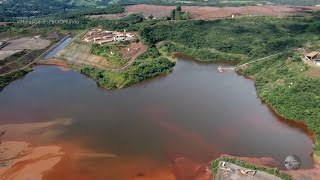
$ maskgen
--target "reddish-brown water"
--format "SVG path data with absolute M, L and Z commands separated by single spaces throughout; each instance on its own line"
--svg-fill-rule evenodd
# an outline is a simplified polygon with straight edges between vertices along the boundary
M 0 93 L 0 124 L 9 124 L 43 122 L 65 118 L 72 119 L 70 124 L 62 126 L 55 126 L 55 131 L 50 133 L 50 138 L 37 138 L 37 134 L 20 137 L 14 136 L 15 132 L 8 132 L 7 139 L 12 140 L 26 140 L 36 145 L 56 144 L 63 147 L 66 154 L 62 161 L 51 171 L 45 175 L 49 179 L 119 179 L 193 179 L 202 174 L 206 164 L 223 153 L 237 156 L 258 157 L 269 157 L 279 162 L 278 168 L 284 169 L 283 162 L 288 155 L 297 154 L 302 160 L 302 168 L 310 168 L 314 165 L 311 156 L 312 150 L 312 139 L 298 126 L 291 125 L 278 118 L 256 95 L 255 87 L 252 81 L 234 73 L 219 73 L 216 64 L 201 64 L 193 61 L 179 59 L 174 71 L 169 75 L 153 79 L 125 89 L 112 91 L 105 90 L 97 87 L 94 81 L 74 71 L 66 71 L 54 66 L 40 66 L 34 67 L 34 71 L 23 78 L 12 83 Z M 89 152 L 95 154 L 87 156 L 80 153 Z

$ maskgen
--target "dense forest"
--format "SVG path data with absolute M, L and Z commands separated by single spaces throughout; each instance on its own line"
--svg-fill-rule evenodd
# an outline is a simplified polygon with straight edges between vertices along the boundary
M 244 18 L 209 21 L 200 20 L 196 21 L 184 21 L 163 23 L 143 28 L 140 32 L 143 38 L 144 42 L 150 46 L 156 46 L 159 42 L 164 41 L 173 42 L 170 44 L 166 43 L 166 48 L 170 51 L 181 51 L 190 55 L 195 55 L 202 59 L 218 59 L 222 55 L 227 56 L 234 54 L 230 59 L 234 59 L 233 57 L 240 54 L 248 57 L 247 60 L 251 59 L 263 57 L 290 49 L 302 47 L 307 43 L 310 45 L 316 45 L 320 40 L 318 33 L 320 29 L 320 20 L 317 18 L 311 18 L 299 17 L 293 18 L 289 17 L 285 18 L 267 17 L 242 17 Z M 175 44 L 182 45 L 186 47 L 177 47 Z M 216 58 L 213 57 L 216 53 Z

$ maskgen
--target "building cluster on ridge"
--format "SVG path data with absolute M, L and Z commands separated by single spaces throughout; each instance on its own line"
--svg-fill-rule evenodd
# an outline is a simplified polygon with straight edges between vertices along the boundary
M 134 39 L 135 37 L 136 36 L 132 33 L 129 33 L 125 31 L 124 32 L 112 31 L 107 31 L 102 29 L 94 28 L 86 33 L 83 39 L 83 41 L 88 42 L 90 42 L 98 44 L 102 44 L 114 42 L 123 41 L 129 41 Z

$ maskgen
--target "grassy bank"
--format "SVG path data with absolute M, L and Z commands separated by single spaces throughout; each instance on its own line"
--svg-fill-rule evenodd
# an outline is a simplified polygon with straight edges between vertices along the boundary
M 28 73 L 32 71 L 32 68 L 28 68 L 30 67 L 26 68 L 25 68 L 12 73 L 6 75 L 0 76 L 0 91 L 11 82 L 19 78 L 20 78 Z
M 213 174 L 217 174 L 219 167 L 219 163 L 222 161 L 232 163 L 245 168 L 255 170 L 266 172 L 266 173 L 274 175 L 281 178 L 282 179 L 287 180 L 291 180 L 292 178 L 291 176 L 285 173 L 279 173 L 278 171 L 276 172 L 272 169 L 265 168 L 250 164 L 235 158 L 219 158 L 212 162 L 211 166 L 211 170 Z
M 309 77 L 306 75 L 309 68 L 308 65 L 304 64 L 299 58 L 287 58 L 293 55 L 287 53 L 280 57 L 274 58 L 256 63 L 244 70 L 239 70 L 244 74 L 253 77 L 255 81 L 258 95 L 262 99 L 266 101 L 279 115 L 286 119 L 303 122 L 307 125 L 309 129 L 315 133 L 316 141 L 314 148 L 314 154 L 318 156 L 320 155 L 320 143 L 319 145 L 320 136 L 320 77 L 316 78 Z
M 96 80 L 98 86 L 109 89 L 115 89 L 127 87 L 133 84 L 140 82 L 149 78 L 155 77 L 161 74 L 165 74 L 171 72 L 173 67 L 174 67 L 175 63 L 163 57 L 159 57 L 152 60 L 147 60 L 136 62 L 124 70 L 116 72 L 87 67 L 81 68 L 81 73 Z

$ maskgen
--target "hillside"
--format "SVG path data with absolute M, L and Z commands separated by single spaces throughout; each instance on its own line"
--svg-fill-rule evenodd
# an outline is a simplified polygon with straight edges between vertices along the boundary
M 147 4 L 170 5 L 182 4 L 185 5 L 215 6 L 238 6 L 249 5 L 266 4 L 270 4 L 274 3 L 277 4 L 300 5 L 313 5 L 320 4 L 320 0 L 271 0 L 267 1 L 255 0 L 236 0 L 238 1 L 230 0 L 186 0 L 182 1 L 170 0 L 54 0 L 50 1 L 42 0 L 33 0 L 29 1 L 19 0 L 6 0 L 0 2 L 0 20 L 5 17 L 20 17 L 40 15 L 44 15 L 56 13 L 60 11 L 71 10 L 85 8 L 98 8 L 107 6 L 112 5 L 117 5 L 140 4 L 142 3 Z

